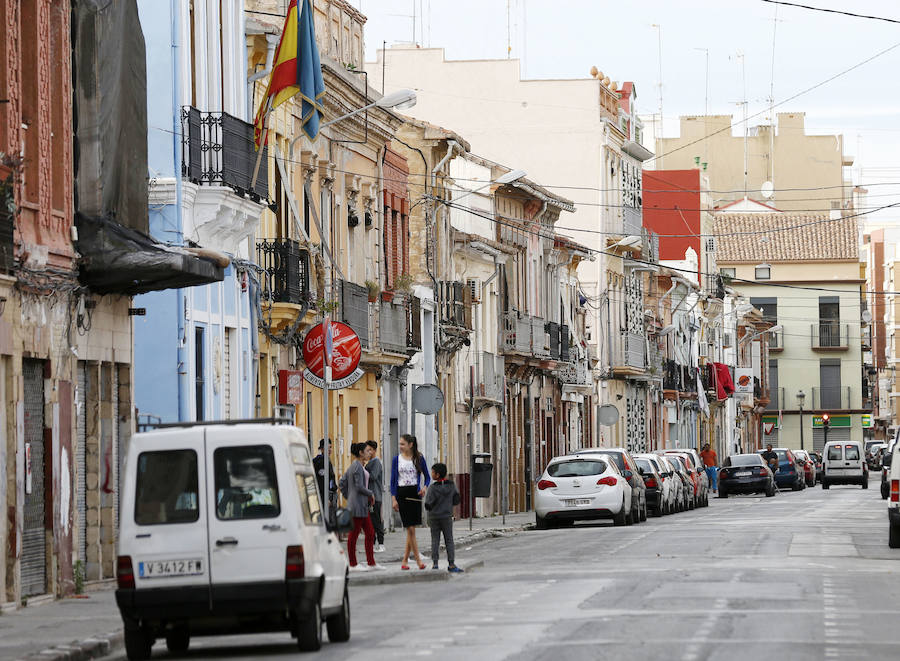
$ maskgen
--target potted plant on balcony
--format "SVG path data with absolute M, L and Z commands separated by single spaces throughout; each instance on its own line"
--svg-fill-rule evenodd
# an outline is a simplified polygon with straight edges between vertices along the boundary
M 329 314 L 333 314 L 339 307 L 338 301 L 331 301 L 324 298 L 319 298 L 316 302 L 316 308 L 320 314 L 324 315 Z
M 366 280 L 364 283 L 368 291 L 368 302 L 372 303 L 376 301 L 378 297 L 381 292 L 381 287 L 377 282 L 370 280 Z
M 412 293 L 413 280 L 412 276 L 408 273 L 404 273 L 398 277 L 395 283 L 395 290 L 402 293 Z

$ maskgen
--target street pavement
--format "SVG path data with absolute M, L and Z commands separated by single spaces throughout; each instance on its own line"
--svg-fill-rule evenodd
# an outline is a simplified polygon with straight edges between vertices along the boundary
M 308 658 L 344 661 L 440 656 L 514 660 L 675 659 L 683 661 L 761 659 L 900 659 L 900 629 L 895 625 L 900 608 L 900 550 L 888 549 L 885 506 L 874 480 L 869 490 L 849 486 L 780 493 L 774 498 L 746 496 L 711 500 L 710 507 L 620 528 L 604 522 L 566 529 L 509 534 L 460 550 L 460 559 L 484 565 L 448 581 L 351 586 L 353 633 L 349 643 L 325 643 L 321 651 Z M 294 659 L 297 649 L 287 633 L 194 639 L 184 659 Z M 158 642 L 153 658 L 175 658 Z M 121 651 L 109 658 L 123 659 Z

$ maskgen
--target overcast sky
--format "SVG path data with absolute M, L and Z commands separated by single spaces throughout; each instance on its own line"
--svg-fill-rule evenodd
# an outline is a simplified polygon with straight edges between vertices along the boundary
M 668 136 L 678 132 L 678 116 L 705 112 L 707 51 L 709 63 L 709 113 L 742 115 L 739 103 L 744 97 L 741 57 L 746 68 L 746 96 L 749 114 L 764 112 L 749 125 L 764 123 L 771 88 L 777 103 L 825 81 L 892 46 L 896 48 L 776 108 L 781 111 L 805 111 L 809 133 L 843 133 L 846 149 L 870 175 L 900 182 L 900 168 L 888 173 L 879 169 L 897 166 L 900 152 L 900 25 L 775 5 L 756 0 L 645 0 L 638 2 L 590 0 L 351 0 L 366 16 L 366 60 L 373 61 L 382 43 L 413 42 L 415 10 L 415 40 L 419 45 L 445 48 L 447 59 L 504 58 L 510 43 L 512 57 L 522 59 L 524 78 L 586 78 L 592 64 L 616 81 L 634 80 L 638 93 L 638 111 L 644 115 L 659 112 L 659 32 L 661 36 L 663 112 Z M 800 0 L 804 4 L 900 19 L 900 3 L 896 0 Z M 872 197 L 870 205 L 900 200 Z M 883 196 L 888 188 L 869 191 Z

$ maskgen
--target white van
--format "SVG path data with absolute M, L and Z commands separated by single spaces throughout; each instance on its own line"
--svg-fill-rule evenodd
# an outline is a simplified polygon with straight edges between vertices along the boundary
M 868 468 L 866 463 L 863 443 L 859 441 L 828 441 L 823 450 L 823 467 L 822 488 L 827 489 L 833 484 L 860 484 L 864 490 L 868 488 Z
M 889 548 L 900 548 L 900 443 L 894 442 L 892 445 L 892 450 L 889 462 L 890 465 L 888 479 L 887 479 L 889 492 L 888 507 L 889 531 Z
M 306 437 L 301 429 L 268 421 L 232 421 L 220 423 L 184 423 L 134 435 L 129 445 L 122 480 L 116 600 L 124 622 L 126 652 L 129 659 L 148 659 L 155 639 L 165 638 L 168 649 L 175 653 L 187 651 L 191 636 L 279 631 L 291 631 L 301 651 L 317 650 L 321 645 L 321 624 L 324 619 L 331 642 L 349 640 L 348 562 L 342 544 L 324 524 Z M 348 512 L 338 512 L 342 529 L 350 522 Z

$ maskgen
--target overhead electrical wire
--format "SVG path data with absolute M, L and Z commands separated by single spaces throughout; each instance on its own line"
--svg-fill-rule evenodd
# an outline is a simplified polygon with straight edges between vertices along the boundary
M 900 24 L 900 20 L 885 17 L 870 15 L 859 14 L 842 10 L 838 10 L 813 6 L 798 3 L 779 0 L 761 0 L 767 3 L 792 7 L 827 13 L 842 15 L 857 18 L 881 21 L 896 24 Z

